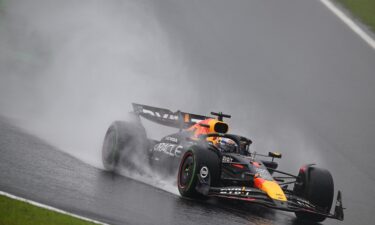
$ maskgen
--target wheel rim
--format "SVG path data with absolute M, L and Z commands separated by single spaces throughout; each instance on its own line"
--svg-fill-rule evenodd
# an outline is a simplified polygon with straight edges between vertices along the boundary
M 183 189 L 191 185 L 191 180 L 192 182 L 195 171 L 194 158 L 192 154 L 190 153 L 188 153 L 184 158 L 183 162 L 180 169 L 179 178 L 179 187 Z

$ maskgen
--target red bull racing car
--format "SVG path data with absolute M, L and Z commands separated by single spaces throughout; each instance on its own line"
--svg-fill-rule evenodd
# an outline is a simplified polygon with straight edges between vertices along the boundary
M 333 213 L 331 211 L 334 195 L 334 184 L 333 179 L 329 171 L 310 164 L 301 167 L 297 175 L 292 174 L 278 170 L 278 163 L 273 159 L 282 157 L 280 153 L 270 152 L 266 155 L 250 151 L 251 140 L 245 137 L 228 133 L 228 124 L 222 120 L 232 116 L 221 113 L 211 113 L 213 117 L 193 114 L 179 111 L 175 112 L 165 109 L 133 103 L 133 113 L 136 119 L 132 122 L 118 121 L 113 122 L 107 131 L 104 140 L 102 151 L 102 158 L 105 169 L 115 171 L 120 165 L 128 169 L 142 170 L 143 167 L 150 167 L 162 173 L 177 174 L 177 184 L 180 194 L 184 197 L 204 199 L 211 197 L 234 199 L 257 204 L 272 208 L 286 211 L 295 212 L 297 219 L 315 222 L 320 222 L 328 218 L 343 220 L 344 216 L 340 190 L 337 194 L 337 198 Z M 159 141 L 148 139 L 140 118 L 147 119 L 165 126 L 177 128 L 179 131 L 163 138 Z

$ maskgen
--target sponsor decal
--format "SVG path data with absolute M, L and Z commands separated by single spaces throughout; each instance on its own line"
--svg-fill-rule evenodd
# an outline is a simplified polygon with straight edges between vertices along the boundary
M 148 114 L 152 116 L 164 119 L 178 120 L 178 116 L 177 115 L 166 112 L 159 111 L 155 111 L 155 112 L 150 110 L 144 109 L 142 109 L 142 111 L 144 114 Z
M 165 136 L 165 140 L 176 143 L 178 143 L 178 139 L 174 137 L 167 136 L 166 138 Z
M 245 187 L 235 187 L 231 188 L 231 187 L 229 188 L 221 188 L 220 190 L 220 194 L 229 195 L 239 195 L 248 196 L 250 193 L 251 191 L 252 190 Z
M 153 150 L 157 152 L 161 152 L 173 157 L 180 157 L 181 155 L 181 151 L 183 147 L 181 145 L 177 145 L 168 143 L 160 143 L 155 145 Z
M 205 179 L 208 175 L 209 173 L 209 171 L 207 167 L 205 166 L 203 166 L 200 171 L 200 174 L 201 178 Z
M 224 156 L 222 158 L 222 162 L 225 163 L 230 163 L 234 160 L 233 159 L 232 157 Z
M 148 114 L 155 117 L 159 118 L 163 120 L 174 120 L 178 121 L 178 114 L 170 112 L 156 111 L 149 110 L 147 109 L 141 108 L 137 110 L 140 111 L 145 114 Z M 197 123 L 203 120 L 201 119 L 193 118 L 192 119 L 188 113 L 185 113 L 184 116 L 184 122 L 189 122 Z

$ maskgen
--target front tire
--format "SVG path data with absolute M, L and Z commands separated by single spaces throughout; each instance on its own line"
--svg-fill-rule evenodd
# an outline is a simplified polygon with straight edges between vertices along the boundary
M 299 171 L 298 177 L 298 181 L 293 190 L 296 195 L 305 199 L 309 201 L 313 204 L 321 208 L 325 213 L 329 213 L 332 205 L 334 194 L 334 184 L 332 176 L 328 170 L 320 168 L 314 167 L 309 167 Z M 306 220 L 314 222 L 321 222 L 325 220 L 326 216 L 314 214 L 306 212 L 295 212 L 297 218 L 301 220 Z
M 182 157 L 179 168 L 178 173 L 178 189 L 182 197 L 199 198 L 204 198 L 208 193 L 210 186 L 214 186 L 218 185 L 220 178 L 220 161 L 218 155 L 214 151 L 203 147 L 197 146 L 192 146 Z

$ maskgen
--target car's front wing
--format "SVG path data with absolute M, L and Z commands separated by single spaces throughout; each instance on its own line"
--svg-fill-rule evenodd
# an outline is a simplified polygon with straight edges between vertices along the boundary
M 293 195 L 291 191 L 285 191 L 287 201 L 281 201 L 272 199 L 264 192 L 256 188 L 235 186 L 231 186 L 229 187 L 212 187 L 209 189 L 208 196 L 224 198 L 246 201 L 257 204 L 263 205 L 267 207 L 281 210 L 285 211 L 296 212 L 305 212 L 322 215 L 330 218 L 337 219 L 342 221 L 344 218 L 342 202 L 341 196 L 341 192 L 339 190 L 337 197 L 335 209 L 334 213 L 332 214 L 321 208 L 302 198 Z

